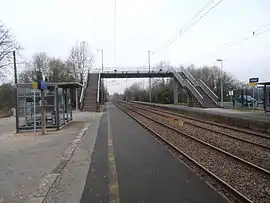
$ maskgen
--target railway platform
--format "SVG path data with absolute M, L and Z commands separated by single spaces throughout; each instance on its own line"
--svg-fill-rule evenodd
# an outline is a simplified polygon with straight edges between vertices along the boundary
M 85 184 L 81 199 L 81 203 L 92 202 L 107 202 L 140 203 L 176 203 L 180 202 L 199 203 L 205 202 L 210 203 L 224 203 L 228 200 L 198 176 L 164 145 L 161 143 L 135 121 L 115 106 L 111 104 L 107 104 L 107 110 L 102 116 L 91 160 L 91 164 L 87 175 Z
M 136 102 L 139 103 L 153 105 L 159 106 L 162 107 L 167 107 L 173 109 L 186 110 L 191 111 L 202 112 L 206 112 L 210 114 L 217 115 L 230 116 L 238 118 L 242 118 L 245 119 L 262 121 L 270 123 L 270 116 L 267 115 L 263 112 L 254 112 L 250 111 L 248 112 L 222 108 L 201 108 L 184 106 L 180 105 L 170 104 L 160 104 L 156 103 L 140 102 Z

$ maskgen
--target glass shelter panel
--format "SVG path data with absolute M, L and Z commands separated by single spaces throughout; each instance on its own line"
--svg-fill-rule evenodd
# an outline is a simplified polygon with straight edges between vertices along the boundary
M 44 92 L 45 96 L 45 112 L 46 128 L 54 128 L 58 129 L 62 126 L 68 123 L 72 120 L 72 115 L 71 96 L 69 88 L 63 88 L 58 87 L 58 83 L 48 83 L 47 88 Z M 18 84 L 17 89 L 18 115 L 17 113 L 16 118 L 18 121 L 18 132 L 28 130 L 33 132 L 34 128 L 39 129 L 41 128 L 41 91 L 36 89 L 32 89 L 32 84 Z

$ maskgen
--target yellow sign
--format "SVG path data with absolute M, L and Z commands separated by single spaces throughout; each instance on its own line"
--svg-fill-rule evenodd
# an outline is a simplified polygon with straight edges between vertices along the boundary
M 38 89 L 38 83 L 35 81 L 33 81 L 32 84 L 33 89 Z
M 256 86 L 256 83 L 249 83 L 249 86 L 253 87 Z

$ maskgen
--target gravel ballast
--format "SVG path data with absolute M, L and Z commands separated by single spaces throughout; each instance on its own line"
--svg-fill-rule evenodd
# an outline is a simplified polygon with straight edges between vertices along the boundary
M 137 111 L 156 119 L 167 124 L 176 128 L 185 133 L 187 133 L 199 139 L 217 147 L 235 155 L 268 170 L 270 169 L 270 150 L 265 148 L 260 147 L 246 142 L 229 137 L 219 133 L 217 133 L 188 124 L 184 119 L 173 116 L 169 114 L 163 113 L 162 112 L 163 116 L 144 110 L 136 108 L 136 112 Z

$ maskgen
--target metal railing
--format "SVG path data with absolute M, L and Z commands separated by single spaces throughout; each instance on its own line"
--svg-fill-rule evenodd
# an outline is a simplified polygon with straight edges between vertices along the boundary
M 203 105 L 203 98 L 202 96 L 195 87 L 189 80 L 185 80 L 187 88 L 188 88 L 195 97 L 200 104 Z
M 126 66 L 128 67 L 104 67 L 103 72 L 104 73 L 114 73 L 116 69 L 116 73 L 127 72 L 149 72 L 149 67 L 132 67 Z M 170 71 L 170 67 L 151 67 L 151 72 L 165 72 Z M 91 73 L 98 73 L 102 72 L 100 68 L 94 68 L 96 69 L 91 69 Z
M 84 99 L 85 93 L 86 88 L 87 88 L 89 76 L 89 71 L 88 73 L 85 80 L 83 81 L 83 85 L 80 97 L 80 104 L 82 105 Z
M 184 80 L 176 71 L 172 66 L 171 69 L 170 69 L 175 77 L 179 82 L 182 86 L 185 86 L 185 84 Z
M 190 72 L 189 72 L 183 67 L 182 66 L 180 70 L 184 73 L 184 74 L 190 81 L 194 86 L 196 82 L 196 79 L 192 76 Z
M 101 78 L 100 75 L 101 75 L 99 72 L 98 77 L 98 82 L 97 95 L 97 104 L 99 104 L 100 98 L 100 82 Z
M 201 79 L 197 80 L 199 81 L 199 85 L 203 90 L 211 99 L 216 105 L 218 102 L 218 96 L 204 83 Z
M 198 86 L 200 86 L 204 92 L 208 95 L 215 104 L 217 104 L 218 97 L 217 96 L 201 79 L 197 80 L 192 76 L 190 72 L 188 72 L 185 68 L 181 67 L 181 70 L 193 85 Z
M 195 87 L 190 81 L 182 78 L 179 74 L 180 73 L 177 73 L 173 67 L 171 67 L 171 71 L 172 71 L 175 77 L 180 83 L 183 87 L 187 87 L 195 97 L 200 104 L 203 105 L 203 98 L 202 96 Z

